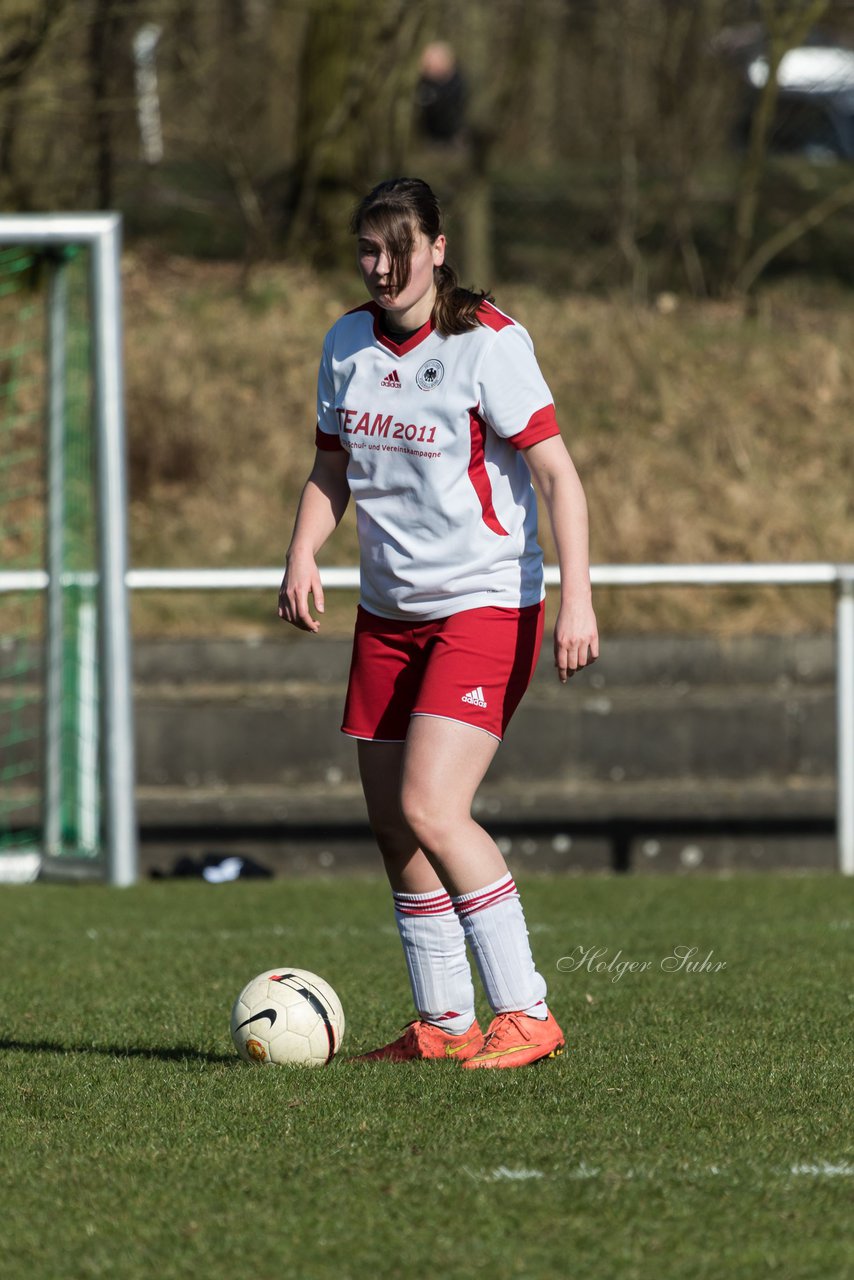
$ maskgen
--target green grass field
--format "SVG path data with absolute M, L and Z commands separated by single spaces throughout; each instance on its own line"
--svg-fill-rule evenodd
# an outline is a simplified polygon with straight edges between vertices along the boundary
M 850 1232 L 854 1163 L 851 1131 L 853 887 L 835 876 L 788 878 L 530 878 L 523 886 L 535 954 L 550 983 L 550 1001 L 568 1033 L 568 1052 L 554 1063 L 515 1072 L 462 1072 L 453 1063 L 359 1066 L 344 1056 L 372 1046 L 411 1016 L 387 889 L 376 879 L 144 884 L 126 891 L 37 885 L 0 890 L 2 954 L 0 1184 L 4 1280 L 294 1276 L 302 1280 L 377 1276 L 643 1278 L 841 1277 L 854 1273 Z M 337 987 L 349 1019 L 342 1057 L 325 1070 L 251 1067 L 236 1060 L 227 1030 L 231 1000 L 250 975 L 280 963 L 313 969 Z M 673 958 L 676 948 L 696 948 L 693 972 Z

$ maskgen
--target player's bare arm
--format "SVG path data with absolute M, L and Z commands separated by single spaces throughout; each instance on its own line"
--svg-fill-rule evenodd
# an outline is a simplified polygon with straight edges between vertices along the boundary
M 324 613 L 324 596 L 316 556 L 342 518 L 348 504 L 350 493 L 346 475 L 348 455 L 344 450 L 318 450 L 313 468 L 302 492 L 291 542 L 286 555 L 286 566 L 279 594 L 278 616 L 302 630 L 317 633 L 321 623 L 311 614 L 310 597 L 318 614 Z
M 572 460 L 561 438 L 555 435 L 532 446 L 525 451 L 525 457 L 548 514 L 554 538 L 561 576 L 561 600 L 554 632 L 554 659 L 559 679 L 564 683 L 578 670 L 595 661 L 599 653 L 598 629 L 592 603 L 589 567 L 589 541 L 587 505 L 582 485 Z

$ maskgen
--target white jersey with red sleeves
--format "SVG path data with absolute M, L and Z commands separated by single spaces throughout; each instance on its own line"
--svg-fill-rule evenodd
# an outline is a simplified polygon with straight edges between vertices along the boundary
M 399 345 L 382 332 L 379 308 L 372 302 L 343 316 L 326 335 L 319 374 L 317 444 L 320 449 L 345 449 L 349 454 L 347 476 L 356 507 L 361 559 L 361 604 L 382 617 L 429 620 L 484 606 L 526 607 L 543 597 L 542 551 L 537 542 L 537 509 L 530 473 L 520 450 L 558 433 L 552 397 L 539 369 L 528 332 L 487 302 L 479 309 L 480 326 L 467 333 L 442 338 L 430 321 Z

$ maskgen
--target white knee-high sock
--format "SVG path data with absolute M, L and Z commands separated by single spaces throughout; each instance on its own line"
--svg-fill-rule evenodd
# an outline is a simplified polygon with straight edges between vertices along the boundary
M 469 1028 L 474 1018 L 474 992 L 464 933 L 447 891 L 441 890 L 430 894 L 409 894 L 393 891 L 396 920 L 402 943 L 415 1005 L 422 1020 L 433 1023 L 452 1034 L 461 1034 Z
M 454 897 L 452 901 L 476 961 L 487 998 L 495 1013 L 522 1011 L 531 1016 L 546 1019 L 548 1012 L 545 1002 L 546 982 L 535 968 L 520 898 L 512 877 L 509 873 L 499 880 L 476 891 Z

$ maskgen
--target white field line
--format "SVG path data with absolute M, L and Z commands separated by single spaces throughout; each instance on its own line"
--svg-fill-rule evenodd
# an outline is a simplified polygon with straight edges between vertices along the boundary
M 502 1165 L 491 1171 L 473 1170 L 464 1165 L 464 1170 L 473 1180 L 490 1182 L 503 1181 L 524 1181 L 541 1179 L 546 1176 L 542 1171 L 523 1168 L 512 1168 Z
M 472 1180 L 480 1182 L 520 1182 L 547 1178 L 552 1181 L 597 1179 L 603 1173 L 601 1168 L 582 1161 L 577 1165 L 546 1174 L 542 1171 L 523 1167 L 515 1168 L 501 1165 L 494 1169 L 473 1169 L 464 1165 L 464 1171 Z M 814 1162 L 794 1164 L 787 1169 L 768 1170 L 778 1176 L 812 1177 L 817 1179 L 854 1176 L 854 1163 L 846 1161 L 834 1162 L 819 1160 Z M 740 1172 L 737 1168 L 712 1164 L 701 1168 L 691 1169 L 681 1167 L 676 1171 L 680 1177 L 706 1174 L 712 1176 L 725 1176 L 729 1171 Z M 622 1171 L 610 1171 L 623 1180 L 659 1181 L 659 1171 L 655 1172 L 630 1168 Z

